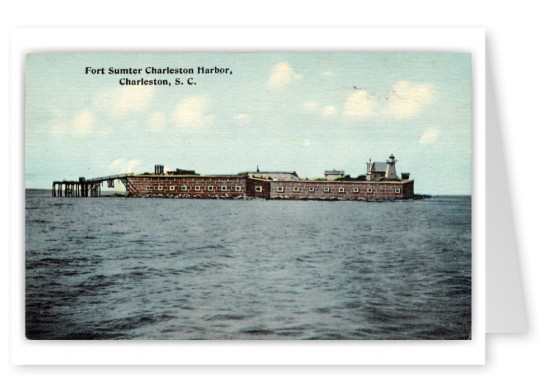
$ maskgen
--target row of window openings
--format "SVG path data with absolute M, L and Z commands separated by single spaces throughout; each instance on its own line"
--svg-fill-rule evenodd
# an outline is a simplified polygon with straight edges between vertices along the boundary
M 330 193 L 332 188 L 328 187 L 324 187 L 323 192 L 326 193 Z M 255 186 L 255 192 L 262 192 L 262 186 Z M 284 187 L 277 187 L 277 193 L 284 193 Z M 229 187 L 225 186 L 221 186 L 220 191 L 227 191 Z M 207 186 L 207 191 L 214 191 L 214 186 Z M 294 187 L 292 192 L 300 192 L 300 187 Z M 338 193 L 345 193 L 345 188 L 338 188 Z M 181 190 L 187 191 L 188 187 L 185 185 L 181 185 Z M 200 191 L 202 187 L 197 185 L 194 188 L 195 191 Z M 241 186 L 234 186 L 235 191 L 241 191 Z M 308 192 L 315 192 L 315 187 L 309 187 Z M 359 193 L 359 188 L 352 188 L 353 193 Z M 373 188 L 367 188 L 366 191 L 368 193 L 373 193 Z M 394 190 L 397 195 L 402 191 L 398 188 Z M 175 186 L 169 186 L 169 190 L 173 191 L 175 190 Z M 154 188 L 151 186 L 146 186 L 146 190 L 151 190 Z M 163 190 L 163 186 L 157 186 L 157 190 Z
M 183 185 L 179 188 L 181 188 L 181 190 L 185 191 L 189 190 L 187 185 Z M 228 187 L 224 185 L 220 187 L 221 192 L 222 191 L 228 191 Z M 193 187 L 195 191 L 199 191 L 201 190 L 201 186 L 197 185 Z M 146 190 L 153 190 L 156 188 L 153 186 L 146 186 Z M 207 186 L 207 190 L 210 191 L 214 191 L 214 186 Z M 235 186 L 234 189 L 236 191 L 241 191 L 241 186 Z M 169 186 L 169 191 L 173 191 L 175 190 L 175 186 Z M 162 190 L 165 188 L 162 186 L 157 186 L 156 190 Z
M 277 187 L 277 193 L 281 193 L 285 192 L 284 187 Z M 323 192 L 325 193 L 329 193 L 331 192 L 331 188 L 329 187 L 324 187 Z M 353 194 L 354 193 L 359 193 L 359 188 L 356 187 L 352 189 Z M 367 194 L 368 193 L 373 193 L 373 188 L 370 187 L 366 189 Z M 298 187 L 293 187 L 293 192 L 300 192 L 300 188 Z M 345 189 L 343 188 L 338 188 L 338 193 L 345 193 Z M 308 190 L 310 192 L 314 192 L 316 188 L 312 187 L 309 187 Z M 401 193 L 401 189 L 397 188 L 396 187 L 395 192 L 397 194 Z

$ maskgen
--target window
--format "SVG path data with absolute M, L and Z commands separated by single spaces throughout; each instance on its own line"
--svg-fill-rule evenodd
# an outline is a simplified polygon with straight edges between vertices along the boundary
M 339 188 L 338 191 L 340 193 L 345 193 L 345 189 L 343 188 Z
M 300 190 L 300 188 L 298 187 L 294 187 L 293 190 L 293 192 L 299 192 Z
M 170 190 L 172 191 L 175 190 L 175 186 L 170 186 Z
M 400 188 L 396 188 L 395 191 L 396 194 L 400 194 L 401 190 Z
M 284 192 L 284 187 L 282 186 L 278 186 L 277 188 L 277 192 L 282 193 Z
M 354 189 L 353 187 L 353 191 L 354 193 L 358 193 L 359 192 L 359 188 L 355 187 Z
M 151 185 L 150 187 L 149 185 L 144 188 L 147 190 L 151 190 Z
M 255 186 L 255 191 L 258 192 L 262 192 L 262 186 Z
M 236 185 L 235 187 L 235 191 L 241 191 L 241 186 Z
M 323 191 L 325 192 L 323 193 L 329 193 L 330 192 L 330 188 L 328 187 L 324 187 Z
M 158 186 L 157 190 L 158 189 L 159 190 L 163 190 L 163 186 Z
M 369 187 L 368 189 L 367 187 L 367 193 L 371 193 L 369 194 L 373 193 L 373 188 Z
M 207 187 L 208 191 L 213 191 L 214 189 L 214 188 L 212 185 Z
M 309 192 L 314 192 L 315 188 L 314 190 L 314 187 L 309 187 Z
M 201 187 L 198 185 L 196 185 L 195 188 L 196 191 L 200 191 Z
M 222 185 L 221 187 L 221 191 L 227 191 L 227 186 L 226 185 Z
M 182 185 L 181 188 L 181 190 L 186 191 L 187 191 L 187 185 Z

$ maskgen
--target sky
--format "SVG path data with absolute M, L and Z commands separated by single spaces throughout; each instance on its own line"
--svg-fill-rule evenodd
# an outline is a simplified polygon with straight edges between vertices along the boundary
M 31 53 L 26 56 L 25 97 L 25 187 L 50 189 L 53 181 L 95 177 L 131 172 L 135 174 L 154 171 L 154 164 L 163 164 L 166 169 L 192 169 L 201 174 L 231 174 L 248 171 L 294 171 L 302 178 L 322 178 L 325 170 L 338 169 L 353 177 L 366 174 L 366 161 L 385 161 L 391 153 L 397 157 L 397 173 L 409 172 L 418 194 L 471 194 L 471 57 L 469 53 L 375 52 L 339 53 L 265 53 Z M 147 74 L 148 67 L 192 70 L 186 74 Z M 123 85 L 126 80 L 165 80 L 171 85 Z M 109 68 L 140 71 L 134 74 L 109 74 Z M 200 69 L 225 69 L 224 73 L 198 73 Z

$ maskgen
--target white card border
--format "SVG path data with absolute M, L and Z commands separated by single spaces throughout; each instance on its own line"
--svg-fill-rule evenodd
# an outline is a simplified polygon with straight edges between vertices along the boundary
M 485 31 L 480 28 L 451 29 L 419 28 L 271 28 L 107 29 L 30 28 L 11 30 L 11 58 L 10 211 L 11 245 L 10 249 L 11 361 L 17 365 L 118 365 L 411 365 L 485 364 L 485 358 L 485 46 Z M 472 281 L 472 339 L 468 341 L 28 341 L 24 336 L 24 56 L 30 52 L 90 52 L 95 51 L 109 52 L 262 51 L 431 51 L 468 52 L 472 54 L 473 84 L 472 214 L 473 256 Z

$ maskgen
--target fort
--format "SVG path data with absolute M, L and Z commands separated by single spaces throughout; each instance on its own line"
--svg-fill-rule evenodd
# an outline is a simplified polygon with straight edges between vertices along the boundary
M 220 199 L 240 199 L 259 198 L 273 200 L 354 200 L 360 201 L 398 199 L 414 199 L 414 181 L 409 178 L 409 173 L 402 173 L 399 178 L 396 173 L 396 158 L 391 154 L 386 162 L 368 162 L 366 174 L 352 179 L 341 170 L 326 170 L 323 178 L 315 179 L 301 179 L 296 172 L 260 171 L 243 172 L 233 175 L 201 175 L 192 170 L 177 169 L 173 171 L 165 171 L 163 165 L 156 165 L 154 173 L 146 173 L 135 175 L 131 173 L 88 179 L 82 177 L 77 181 L 54 181 L 52 187 L 52 197 L 101 197 L 101 185 L 106 182 L 108 188 L 113 188 L 116 179 L 125 185 L 127 197 L 156 197 L 179 198 Z

